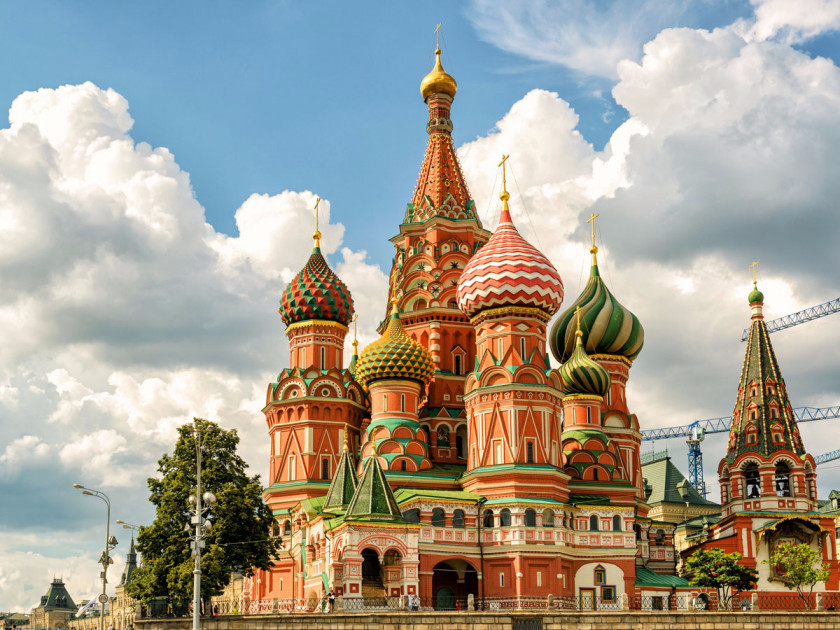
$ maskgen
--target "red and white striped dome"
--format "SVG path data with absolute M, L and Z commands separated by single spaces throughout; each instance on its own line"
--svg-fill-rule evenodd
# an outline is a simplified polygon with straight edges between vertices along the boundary
M 494 234 L 475 256 L 469 260 L 459 280 L 456 294 L 459 309 L 470 319 L 485 309 L 507 306 L 524 306 L 542 309 L 550 316 L 558 310 L 563 298 L 563 284 L 559 274 L 552 264 L 544 255 L 521 236 L 513 223 L 506 202 L 501 213 L 500 222 Z

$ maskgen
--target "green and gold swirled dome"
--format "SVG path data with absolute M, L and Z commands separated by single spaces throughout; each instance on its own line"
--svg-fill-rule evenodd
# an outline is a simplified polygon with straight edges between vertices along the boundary
M 611 381 L 610 377 L 606 370 L 588 356 L 582 344 L 582 332 L 577 329 L 575 347 L 570 357 L 559 369 L 559 374 L 562 382 L 565 395 L 582 394 L 605 396 L 610 387 Z
M 361 353 L 355 367 L 355 380 L 366 387 L 374 380 L 390 378 L 415 380 L 427 384 L 433 379 L 434 367 L 431 355 L 425 347 L 411 338 L 402 327 L 399 310 L 395 303 L 388 326 L 380 339 L 369 344 Z
M 640 354 L 644 343 L 644 330 L 637 317 L 615 299 L 600 276 L 595 256 L 598 248 L 592 247 L 593 260 L 589 279 L 580 296 L 556 321 L 552 327 L 549 339 L 552 354 L 561 363 L 567 362 L 575 351 L 575 311 L 579 306 L 583 335 L 583 346 L 589 355 L 601 354 L 622 356 L 632 361 Z

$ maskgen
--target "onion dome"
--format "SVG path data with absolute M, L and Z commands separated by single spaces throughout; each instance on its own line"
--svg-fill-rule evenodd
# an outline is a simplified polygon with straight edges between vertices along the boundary
M 416 380 L 426 384 L 433 379 L 434 367 L 430 353 L 424 346 L 414 340 L 404 331 L 400 319 L 400 312 L 394 299 L 394 306 L 388 326 L 380 339 L 369 344 L 361 353 L 355 367 L 355 380 L 366 387 L 371 381 L 388 378 Z
M 582 335 L 578 324 L 575 347 L 569 359 L 559 367 L 559 372 L 565 395 L 582 394 L 596 395 L 604 397 L 610 388 L 610 377 L 606 370 L 588 356 L 583 346 Z
M 589 279 L 580 296 L 554 323 L 549 338 L 552 354 L 561 363 L 567 362 L 575 351 L 575 310 L 580 307 L 581 326 L 583 333 L 583 344 L 588 355 L 598 354 L 619 355 L 633 361 L 642 350 L 644 339 L 644 331 L 637 317 L 613 297 L 600 275 L 596 259 L 597 247 L 593 245 L 591 251 L 593 258 Z
M 764 301 L 764 295 L 761 291 L 757 289 L 757 285 L 758 284 L 754 283 L 754 289 L 749 293 L 748 300 L 750 304 L 756 303 Z
M 442 93 L 454 98 L 457 91 L 457 84 L 454 78 L 442 68 L 440 57 L 441 53 L 439 48 L 435 50 L 436 58 L 435 65 L 431 72 L 425 76 L 421 83 L 420 90 L 424 100 L 433 94 Z
M 559 274 L 548 258 L 522 237 L 512 222 L 507 202 L 509 195 L 505 190 L 501 196 L 503 204 L 499 225 L 489 240 L 468 262 L 458 282 L 456 294 L 459 309 L 470 319 L 484 310 L 497 307 L 518 306 L 538 308 L 550 315 L 554 314 L 562 303 L 563 295 L 563 284 Z
M 348 288 L 332 270 L 321 253 L 319 245 L 320 232 L 315 231 L 316 244 L 309 259 L 304 267 L 286 287 L 281 297 L 280 315 L 287 326 L 301 321 L 316 320 L 332 321 L 347 326 L 351 320 L 354 312 L 352 296 Z

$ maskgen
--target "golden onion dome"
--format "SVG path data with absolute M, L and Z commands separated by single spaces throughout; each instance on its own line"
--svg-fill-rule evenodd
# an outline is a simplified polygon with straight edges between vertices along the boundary
M 433 94 L 442 93 L 454 98 L 457 91 L 457 84 L 454 78 L 442 68 L 440 57 L 441 53 L 439 48 L 435 50 L 436 58 L 435 65 L 431 72 L 425 76 L 421 83 L 420 89 L 424 100 Z

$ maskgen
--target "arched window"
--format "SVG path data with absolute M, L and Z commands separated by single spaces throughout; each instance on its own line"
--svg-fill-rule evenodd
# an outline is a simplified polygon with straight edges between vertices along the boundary
M 456 354 L 454 357 L 454 367 L 453 371 L 455 375 L 462 375 L 462 359 L 460 354 Z
M 406 470 L 407 472 L 407 464 L 406 460 L 403 459 L 401 462 L 401 471 L 405 472 Z
M 529 508 L 525 510 L 524 521 L 525 526 L 529 526 L 534 527 L 536 526 L 536 512 L 532 509 Z
M 327 480 L 330 479 L 330 473 L 329 458 L 322 458 L 322 466 L 321 475 L 323 480 Z
M 439 508 L 434 508 L 432 512 L 431 522 L 432 526 L 441 527 L 445 526 L 445 514 L 443 509 Z
M 442 446 L 449 447 L 449 431 L 448 426 L 442 425 L 437 428 L 436 436 L 437 434 L 437 446 Z
M 589 529 L 592 531 L 597 531 L 599 530 L 599 526 L 598 517 L 595 515 L 591 515 L 589 521 Z
M 761 493 L 760 477 L 757 464 L 753 463 L 749 463 L 744 470 L 745 476 L 745 496 L 750 499 L 760 497 Z
M 621 519 L 619 515 L 614 515 L 612 520 L 613 526 L 613 530 L 616 531 L 621 531 L 622 529 L 621 523 Z
M 482 525 L 486 528 L 494 528 L 494 512 L 490 509 L 486 509 L 483 513 L 483 521 Z
M 291 522 L 290 520 L 286 520 L 283 525 L 283 536 L 291 536 L 292 530 L 291 526 Z
M 542 527 L 554 527 L 554 513 L 551 509 L 547 509 L 543 511 L 542 518 Z
M 271 529 L 271 536 L 276 537 L 280 535 L 280 527 L 279 523 L 275 522 L 274 522 Z
M 401 560 L 401 556 L 399 552 L 395 549 L 390 549 L 384 554 L 383 561 L 383 566 L 395 566 L 400 564 Z
M 790 470 L 788 465 L 784 462 L 780 462 L 776 465 L 775 478 L 775 483 L 776 495 L 782 497 L 791 497 L 790 482 Z
M 658 529 L 655 536 L 655 541 L 657 545 L 661 545 L 664 544 L 665 540 L 665 534 L 664 530 L 660 529 Z
M 462 424 L 456 429 L 456 450 L 458 459 L 466 459 L 467 432 L 467 427 Z
M 406 522 L 411 523 L 420 523 L 420 509 L 411 509 L 403 512 L 403 518 Z
M 500 512 L 500 526 L 505 527 L 509 527 L 511 524 L 511 513 L 509 509 L 505 508 Z
M 465 515 L 464 511 L 460 509 L 456 509 L 453 513 L 452 522 L 452 526 L 456 528 L 465 528 Z

